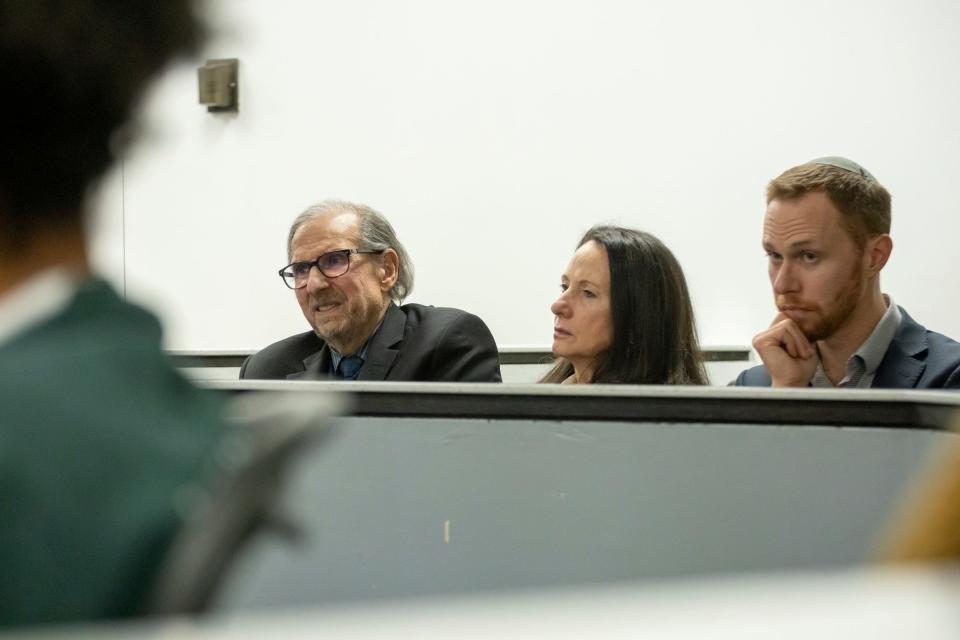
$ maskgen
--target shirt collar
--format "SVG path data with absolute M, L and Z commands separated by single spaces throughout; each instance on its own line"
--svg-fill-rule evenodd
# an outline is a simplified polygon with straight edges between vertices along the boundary
M 902 320 L 902 314 L 890 296 L 883 294 L 887 309 L 869 336 L 847 360 L 845 376 L 838 385 L 862 388 L 870 388 L 877 369 L 882 361 Z M 826 375 L 818 355 L 817 368 L 810 385 L 818 388 L 822 387 L 826 388 L 835 386 Z
M 64 308 L 79 288 L 80 282 L 78 277 L 67 269 L 54 267 L 44 270 L 34 275 L 8 292 L 0 298 L 0 345 L 7 343 L 17 335 L 40 324 Z
M 386 313 L 380 322 L 368 338 L 354 354 L 342 354 L 332 347 L 330 347 L 331 361 L 331 371 L 336 372 L 342 359 L 347 356 L 354 355 L 358 357 L 365 363 L 369 346 L 373 339 L 378 333 L 383 324 Z
M 879 366 L 902 320 L 902 315 L 891 297 L 884 293 L 884 298 L 887 303 L 887 310 L 879 321 L 870 335 L 854 353 L 853 357 L 859 356 L 863 360 L 865 367 L 865 375 L 872 377 Z

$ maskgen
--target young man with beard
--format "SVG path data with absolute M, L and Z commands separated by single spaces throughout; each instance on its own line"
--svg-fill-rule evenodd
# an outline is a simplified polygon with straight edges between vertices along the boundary
M 735 382 L 737 386 L 884 388 L 960 388 L 960 343 L 924 328 L 880 290 L 879 276 L 892 251 L 890 193 L 862 166 L 842 157 L 818 158 L 786 171 L 768 185 L 762 245 L 768 256 L 768 270 L 778 312 L 770 327 L 753 338 L 753 346 L 764 364 L 742 372 Z

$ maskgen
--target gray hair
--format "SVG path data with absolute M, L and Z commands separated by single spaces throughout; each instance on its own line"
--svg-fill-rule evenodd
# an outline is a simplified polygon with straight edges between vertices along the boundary
M 290 228 L 287 244 L 288 260 L 292 260 L 292 244 L 294 236 L 298 229 L 309 221 L 329 213 L 340 212 L 353 212 L 358 218 L 360 248 L 377 251 L 393 249 L 398 257 L 398 277 L 389 295 L 395 302 L 401 302 L 411 293 L 414 282 L 414 267 L 409 255 L 397 237 L 393 228 L 387 219 L 379 212 L 366 205 L 341 200 L 327 199 L 308 208 L 295 219 Z

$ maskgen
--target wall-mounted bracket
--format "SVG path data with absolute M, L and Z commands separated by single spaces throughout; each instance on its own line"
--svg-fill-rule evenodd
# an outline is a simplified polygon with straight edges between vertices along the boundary
M 200 104 L 207 105 L 209 112 L 238 112 L 238 80 L 238 59 L 218 59 L 208 60 L 205 65 L 198 69 L 198 80 L 199 100 Z

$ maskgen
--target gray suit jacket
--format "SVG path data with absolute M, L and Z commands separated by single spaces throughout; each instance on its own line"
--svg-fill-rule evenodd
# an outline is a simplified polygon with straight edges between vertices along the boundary
M 501 382 L 497 345 L 488 328 L 478 317 L 457 309 L 410 304 L 399 306 L 390 304 L 379 331 L 368 346 L 367 358 L 356 379 L 363 381 L 400 381 Z M 265 348 L 247 359 L 241 367 L 240 379 L 322 380 L 330 378 L 330 348 L 311 331 L 284 339 Z
M 871 388 L 917 389 L 937 389 L 960 388 L 960 344 L 944 335 L 928 330 L 911 318 L 901 306 L 902 321 L 876 372 Z M 771 386 L 771 379 L 764 366 L 760 365 L 742 372 L 735 382 L 735 386 Z

